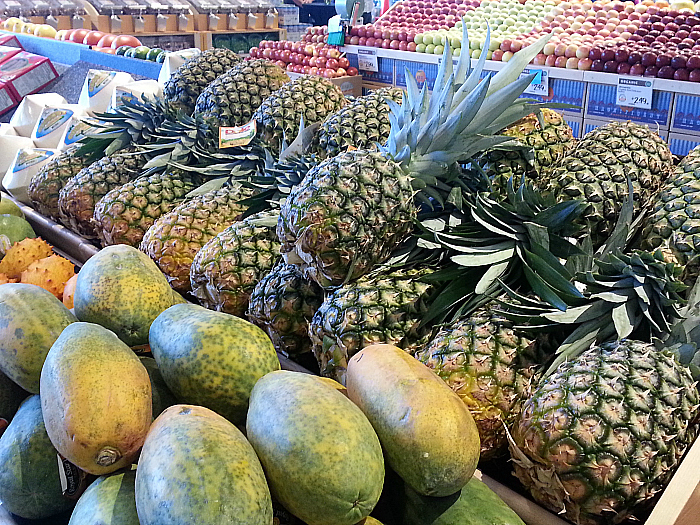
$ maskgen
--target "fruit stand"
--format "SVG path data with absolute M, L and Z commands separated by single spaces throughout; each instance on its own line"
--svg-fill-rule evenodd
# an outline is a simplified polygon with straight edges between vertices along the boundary
M 398 0 L 371 24 L 345 27 L 345 34 L 300 24 L 295 6 L 240 1 L 137 6 L 95 0 L 77 10 L 5 11 L 0 34 L 0 173 L 0 524 L 108 525 L 465 525 L 695 524 L 700 500 L 700 389 L 700 229 L 700 14 L 691 3 L 541 0 Z

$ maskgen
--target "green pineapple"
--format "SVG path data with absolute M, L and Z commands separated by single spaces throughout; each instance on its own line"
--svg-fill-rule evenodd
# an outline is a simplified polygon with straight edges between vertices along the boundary
M 145 155 L 137 153 L 135 147 L 130 147 L 105 157 L 89 165 L 68 181 L 59 194 L 58 204 L 61 221 L 70 229 L 87 238 L 97 238 L 97 233 L 92 219 L 95 207 L 99 200 L 110 191 L 123 185 L 139 176 L 147 160 Z
M 278 352 L 288 356 L 294 356 L 311 351 L 311 342 L 308 335 L 308 323 L 323 302 L 323 292 L 316 283 L 305 278 L 299 268 L 280 261 L 273 268 L 256 286 L 250 296 L 248 309 L 246 314 L 249 320 L 266 331 Z
M 155 261 L 174 289 L 180 292 L 190 291 L 190 267 L 196 254 L 207 242 L 233 223 L 237 222 L 248 207 L 238 202 L 255 194 L 257 190 L 244 187 L 236 182 L 231 185 L 196 196 L 181 203 L 172 210 L 158 218 L 146 232 L 140 244 L 140 249 Z
M 297 137 L 302 119 L 307 126 L 317 122 L 322 122 L 326 117 L 342 108 L 347 101 L 339 88 L 323 77 L 304 75 L 286 84 L 266 98 L 253 116 L 257 124 L 258 134 L 261 139 L 268 144 L 274 155 L 279 153 L 285 140 L 288 144 Z
M 203 52 L 189 59 L 173 73 L 164 86 L 163 93 L 168 102 L 188 115 L 193 113 L 198 97 L 207 86 L 242 60 L 238 55 L 226 48 L 214 48 Z
M 530 149 L 525 152 L 517 150 L 505 151 L 496 149 L 486 153 L 476 160 L 480 164 L 491 181 L 494 188 L 504 192 L 508 180 L 512 177 L 517 180 L 524 176 L 534 181 L 548 181 L 555 167 L 568 152 L 574 147 L 576 142 L 571 129 L 562 116 L 555 111 L 546 108 L 541 110 L 541 117 L 535 114 L 529 115 L 501 131 L 503 135 L 511 136 Z
M 535 354 L 535 341 L 512 327 L 513 323 L 490 311 L 490 307 L 485 307 L 474 312 L 469 316 L 443 329 L 423 348 L 416 352 L 416 358 L 433 370 L 458 394 L 468 407 L 477 425 L 481 441 L 481 460 L 488 460 L 503 452 L 507 444 L 506 429 L 510 429 L 523 400 L 527 398 L 536 379 L 538 364 Z
M 104 246 L 116 244 L 125 244 L 138 247 L 145 233 L 159 217 L 170 211 L 185 199 L 187 194 L 203 183 L 203 178 L 195 173 L 190 173 L 177 169 L 170 169 L 162 172 L 143 175 L 136 179 L 108 192 L 96 205 L 93 218 L 97 234 Z
M 374 143 L 384 144 L 388 138 L 390 130 L 389 112 L 390 108 L 386 101 L 386 97 L 400 105 L 404 92 L 398 88 L 382 88 L 367 95 L 356 99 L 325 119 L 315 135 L 313 147 L 316 152 L 324 157 L 332 157 L 351 149 L 370 149 Z
M 648 505 L 669 481 L 685 452 L 695 438 L 699 401 L 696 386 L 688 370 L 650 344 L 632 340 L 625 340 L 592 347 L 574 359 L 562 364 L 542 382 L 525 405 L 513 428 L 512 454 L 516 475 L 539 503 L 579 525 L 592 525 L 621 522 L 637 509 Z
M 524 67 L 544 43 L 545 38 L 521 51 L 496 76 L 480 81 L 480 67 L 470 72 L 469 58 L 462 54 L 454 72 L 449 45 L 446 49 L 431 97 L 424 88 L 422 95 L 412 75 L 407 71 L 407 94 L 402 105 L 391 104 L 394 121 L 387 144 L 380 152 L 350 151 L 324 161 L 310 171 L 302 182 L 294 188 L 282 206 L 278 232 L 286 262 L 303 266 L 306 273 L 324 287 L 337 286 L 361 277 L 386 260 L 397 247 L 411 235 L 420 205 L 432 206 L 461 201 L 460 192 L 464 186 L 460 181 L 459 164 L 488 149 L 512 141 L 511 137 L 493 135 L 532 111 L 532 106 L 526 99 L 518 100 L 529 77 L 517 80 Z
M 216 126 L 240 126 L 251 121 L 254 113 L 262 104 L 265 99 L 280 88 L 284 83 L 289 82 L 289 78 L 283 69 L 267 60 L 261 59 L 256 59 L 238 63 L 207 86 L 202 92 L 197 100 L 195 113 L 216 123 Z
M 59 208 L 58 203 L 60 190 L 75 176 L 84 168 L 90 165 L 93 161 L 90 156 L 77 155 L 80 145 L 74 145 L 48 161 L 32 179 L 27 190 L 28 195 L 34 208 L 41 214 L 54 220 L 59 220 Z
M 421 281 L 431 273 L 431 270 L 397 270 L 387 274 L 370 274 L 330 292 L 311 320 L 309 330 L 315 356 L 322 374 L 344 384 L 348 360 L 368 344 L 383 343 L 396 345 L 411 353 L 427 342 L 430 329 L 421 325 L 433 288 L 430 283 Z
M 279 244 L 275 231 L 277 220 L 277 213 L 262 212 L 235 223 L 219 233 L 205 244 L 193 259 L 190 270 L 190 280 L 193 293 L 204 307 L 242 317 L 245 316 L 249 296 L 263 276 L 270 271 L 279 257 Z
M 590 205 L 586 219 L 590 224 L 592 242 L 597 247 L 609 236 L 616 223 L 622 203 L 628 193 L 627 176 L 632 180 L 635 210 L 639 210 L 648 205 L 649 200 L 672 169 L 672 156 L 667 144 L 647 126 L 633 123 L 613 122 L 589 132 L 562 161 L 554 171 L 545 189 L 561 200 L 582 199 Z

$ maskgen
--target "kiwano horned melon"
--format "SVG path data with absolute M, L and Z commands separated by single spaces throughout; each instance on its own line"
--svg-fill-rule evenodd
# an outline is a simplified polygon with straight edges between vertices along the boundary
M 62 299 L 63 294 L 66 282 L 75 275 L 75 268 L 72 262 L 58 255 L 54 255 L 32 262 L 26 270 L 21 273 L 21 282 L 39 286 L 47 290 L 59 299 Z
M 273 345 L 265 333 L 258 327 L 240 318 L 224 313 L 212 311 L 193 304 L 177 304 L 163 312 L 153 323 L 150 330 L 149 344 L 164 380 L 178 399 L 183 402 L 207 407 L 225 417 L 235 424 L 241 423 L 245 420 L 250 392 L 258 379 L 269 372 L 280 369 L 280 363 Z
M 97 475 L 103 475 L 128 466 L 135 460 L 152 421 L 151 384 L 147 371 L 133 351 L 108 330 L 98 325 L 78 322 L 71 325 L 64 330 L 49 351 L 41 373 L 40 391 L 46 428 L 53 444 L 64 457 L 86 472 Z
M 136 503 L 140 525 L 273 525 L 273 513 L 271 497 L 262 467 L 251 445 L 234 425 L 207 408 L 187 405 L 176 405 L 164 411 L 155 421 L 148 434 L 138 464 L 136 479 Z
M 100 477 L 92 483 L 80 497 L 73 511 L 68 525 L 139 525 L 135 502 L 135 470 L 127 470 Z
M 37 394 L 26 400 L 20 407 L 12 421 L 0 438 L 0 500 L 4 509 L 25 519 L 43 519 L 71 509 L 74 503 L 63 496 L 57 461 L 57 455 L 45 429 L 40 400 Z
M 22 272 L 28 268 L 32 263 L 38 260 L 49 256 L 53 253 L 50 245 L 45 241 L 39 238 L 26 238 L 14 244 L 6 253 L 4 258 L 0 262 L 0 272 L 6 275 L 10 278 L 19 278 Z
M 115 245 L 106 247 L 90 258 L 79 272 L 74 295 L 74 307 L 77 317 L 82 321 L 99 324 L 111 330 L 124 342 L 130 346 L 144 345 L 148 343 L 148 332 L 151 324 L 158 315 L 173 304 L 173 296 L 167 281 L 154 262 L 146 255 L 133 247 L 125 245 Z
M 42 366 L 51 346 L 67 325 L 78 321 L 59 300 L 49 292 L 32 284 L 11 283 L 0 285 L 0 370 L 21 387 L 32 393 L 39 393 L 39 382 Z
M 263 466 L 274 497 L 296 516 L 309 525 L 353 525 L 369 515 L 379 500 L 384 480 L 384 463 L 381 445 L 371 425 L 359 408 L 337 389 L 308 374 L 286 371 L 275 371 L 264 376 L 256 383 L 251 395 L 247 421 L 247 435 Z

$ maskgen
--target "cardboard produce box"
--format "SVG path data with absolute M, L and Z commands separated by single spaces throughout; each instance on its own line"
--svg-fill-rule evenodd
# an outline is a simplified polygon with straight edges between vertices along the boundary
M 22 51 L 10 59 L 0 64 L 0 82 L 7 84 L 17 100 L 22 100 L 25 96 L 39 91 L 53 80 L 58 77 L 58 74 L 48 58 Z

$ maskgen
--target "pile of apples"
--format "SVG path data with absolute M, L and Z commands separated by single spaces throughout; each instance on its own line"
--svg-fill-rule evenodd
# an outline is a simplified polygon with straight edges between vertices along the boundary
M 347 76 L 354 76 L 358 74 L 357 68 L 351 67 L 347 58 L 341 53 L 337 47 L 319 42 L 314 44 L 306 42 L 272 41 L 263 40 L 258 47 L 250 48 L 250 58 L 265 58 L 275 63 L 284 69 L 290 72 L 314 75 L 332 78 Z

